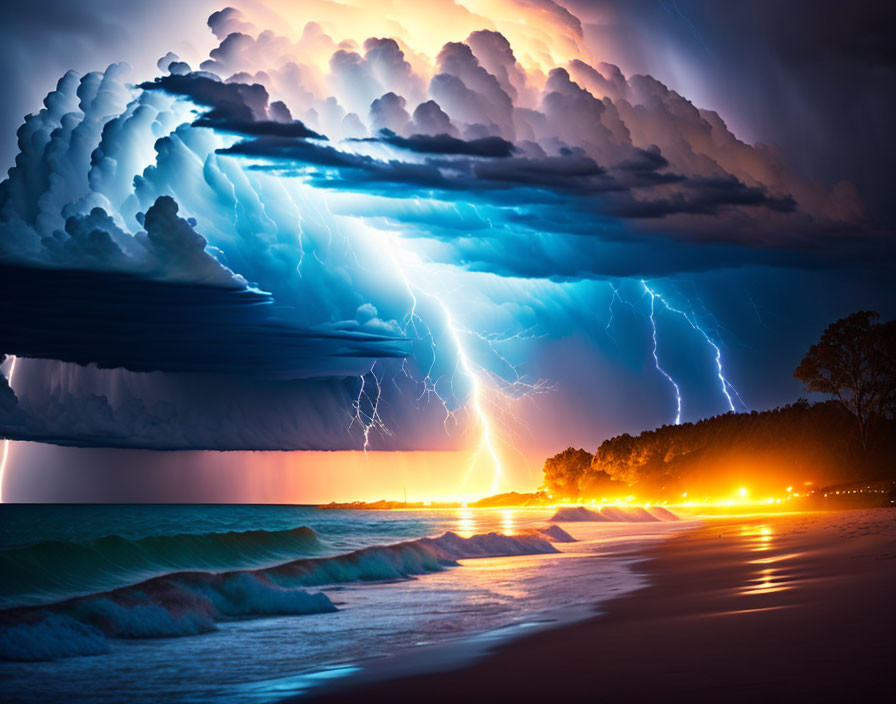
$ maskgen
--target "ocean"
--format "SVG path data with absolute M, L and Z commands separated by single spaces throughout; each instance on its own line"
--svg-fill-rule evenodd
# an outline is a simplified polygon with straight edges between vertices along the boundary
M 528 626 L 587 616 L 603 601 L 641 586 L 641 578 L 633 569 L 632 549 L 690 525 L 656 512 L 618 510 L 602 522 L 562 522 L 549 530 L 551 511 L 521 509 L 400 511 L 322 510 L 306 506 L 243 505 L 0 505 L 0 675 L 4 702 L 269 702 L 307 692 L 322 681 L 352 673 L 362 664 L 412 648 L 486 637 L 510 637 Z

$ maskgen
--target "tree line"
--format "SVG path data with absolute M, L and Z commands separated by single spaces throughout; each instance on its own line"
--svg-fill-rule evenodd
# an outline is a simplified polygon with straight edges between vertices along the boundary
M 696 487 L 712 495 L 746 479 L 764 488 L 797 481 L 831 482 L 896 477 L 896 364 L 896 322 L 880 323 L 877 313 L 861 311 L 830 324 L 793 373 L 810 392 L 825 394 L 833 398 L 811 404 L 806 400 L 765 412 L 729 413 L 692 423 L 663 427 L 636 435 L 624 434 L 605 440 L 594 453 L 571 447 L 548 459 L 544 466 L 544 488 L 555 496 L 574 498 L 618 497 L 632 492 L 641 497 L 674 497 Z

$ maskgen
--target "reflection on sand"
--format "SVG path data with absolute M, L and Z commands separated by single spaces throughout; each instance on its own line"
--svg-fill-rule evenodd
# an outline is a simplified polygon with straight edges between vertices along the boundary
M 750 561 L 753 564 L 769 564 L 783 561 L 796 558 L 805 555 L 805 552 L 795 552 L 786 554 L 767 556 L 769 557 L 758 558 Z
M 784 584 L 793 578 L 781 573 L 777 568 L 763 568 L 757 577 L 748 580 L 748 586 L 738 592 L 742 595 L 753 595 L 766 594 L 785 590 L 790 588 L 790 584 Z
M 759 526 L 745 526 L 741 528 L 740 536 L 746 538 L 751 550 L 758 551 L 765 551 L 770 549 L 772 545 L 773 532 L 771 526 L 767 525 Z
M 785 571 L 779 566 L 767 566 L 794 557 L 800 553 L 792 553 L 781 555 L 772 555 L 751 560 L 749 564 L 764 565 L 748 579 L 745 587 L 738 591 L 738 594 L 746 596 L 769 594 L 786 590 L 790 588 L 795 576 Z M 746 541 L 749 551 L 764 552 L 772 550 L 774 546 L 774 533 L 770 525 L 760 525 L 756 526 L 745 526 L 741 528 L 740 534 Z

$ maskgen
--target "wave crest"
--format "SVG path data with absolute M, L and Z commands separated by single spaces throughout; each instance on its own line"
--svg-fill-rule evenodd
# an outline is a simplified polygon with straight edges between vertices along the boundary
M 242 532 L 160 535 L 131 540 L 115 535 L 84 542 L 48 541 L 17 549 L 0 552 L 0 572 L 5 575 L 0 584 L 0 605 L 9 606 L 47 603 L 69 596 L 112 589 L 159 575 L 181 570 L 210 569 L 231 569 L 262 564 L 274 564 L 297 556 L 313 554 L 322 548 L 318 535 L 310 528 L 304 526 L 282 531 L 255 530 Z
M 462 559 L 554 553 L 558 551 L 541 531 L 512 537 L 498 533 L 480 534 L 464 538 L 450 531 L 437 538 L 424 538 L 392 545 L 375 546 L 332 557 L 296 559 L 274 567 L 216 573 L 201 571 L 178 572 L 145 580 L 137 584 L 89 596 L 79 597 L 43 607 L 21 607 L 0 612 L 0 660 L 41 660 L 103 653 L 109 649 L 108 638 L 145 638 L 195 635 L 215 630 L 219 621 L 263 615 L 289 615 L 333 612 L 338 609 L 324 593 L 309 593 L 303 587 L 352 582 L 404 579 L 454 566 Z
M 677 516 L 670 511 L 662 507 L 614 506 L 604 506 L 597 510 L 589 509 L 582 506 L 575 507 L 564 507 L 557 510 L 550 520 L 557 522 L 654 522 L 679 520 Z

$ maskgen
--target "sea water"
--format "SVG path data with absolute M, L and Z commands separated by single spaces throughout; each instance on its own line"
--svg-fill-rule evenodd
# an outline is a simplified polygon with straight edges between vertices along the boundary
M 0 674 L 3 701 L 264 702 L 304 693 L 330 678 L 346 675 L 372 659 L 487 633 L 512 633 L 515 627 L 552 620 L 560 613 L 588 614 L 600 603 L 642 585 L 633 549 L 689 525 L 682 521 L 625 522 L 625 512 L 611 522 L 560 523 L 577 542 L 546 542 L 544 534 L 530 534 L 549 525 L 550 511 L 525 509 L 398 511 L 326 510 L 303 506 L 65 505 L 44 506 L 0 505 Z M 504 535 L 454 543 L 419 541 L 449 531 L 463 538 L 491 533 Z M 454 549 L 454 561 L 433 562 L 432 555 L 446 557 L 443 548 Z M 217 605 L 215 619 L 195 605 Z M 171 599 L 171 581 L 185 588 Z

